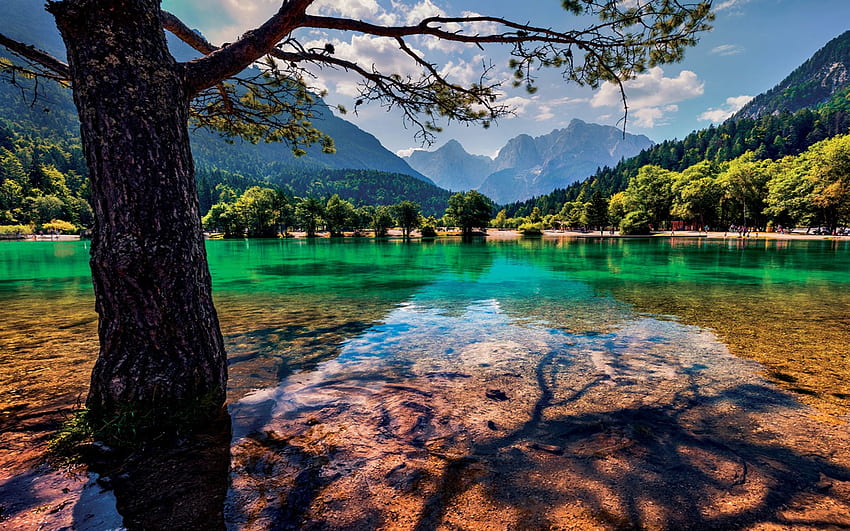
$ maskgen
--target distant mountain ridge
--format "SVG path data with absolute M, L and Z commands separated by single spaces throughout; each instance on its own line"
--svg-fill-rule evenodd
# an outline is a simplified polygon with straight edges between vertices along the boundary
M 443 188 L 454 191 L 465 191 L 477 188 L 486 176 L 493 172 L 494 160 L 486 156 L 469 154 L 457 140 L 452 139 L 435 151 L 415 150 L 410 155 L 403 158 L 410 166 L 421 173 L 426 174 L 434 183 Z
M 624 190 L 643 165 L 653 164 L 672 171 L 681 171 L 704 160 L 721 163 L 734 159 L 749 151 L 759 159 L 769 158 L 775 160 L 800 154 L 815 143 L 850 131 L 850 82 L 846 74 L 850 60 L 850 30 L 829 42 L 779 84 L 758 96 L 734 116 L 718 126 L 692 132 L 682 140 L 666 140 L 611 167 L 605 167 L 586 179 L 524 201 L 506 205 L 507 217 L 528 216 L 536 206 L 541 212 L 558 211 L 566 201 L 586 200 L 596 191 L 606 196 Z
M 405 161 L 385 148 L 376 137 L 353 124 L 334 115 L 323 101 L 314 105 L 312 123 L 316 128 L 333 138 L 336 150 L 333 154 L 322 153 L 321 146 L 316 145 L 306 148 L 307 154 L 300 157 L 294 157 L 288 145 L 280 143 L 266 143 L 252 144 L 236 139 L 231 145 L 214 132 L 203 130 L 194 131 L 191 136 L 193 153 L 199 165 L 218 167 L 262 178 L 271 174 L 302 173 L 306 168 L 325 169 L 352 169 L 375 170 L 397 174 L 404 174 L 434 185 L 432 180 L 415 170 Z
M 453 140 L 433 152 L 418 150 L 404 158 L 410 165 L 429 177 L 442 187 L 453 190 L 477 189 L 498 203 L 507 203 L 550 192 L 557 188 L 562 188 L 579 179 L 591 175 L 600 167 L 614 165 L 622 159 L 633 156 L 654 144 L 644 135 L 623 134 L 622 130 L 613 127 L 587 123 L 574 118 L 567 127 L 538 137 L 522 134 L 510 139 L 500 151 L 495 159 L 467 153 L 458 142 Z
M 806 108 L 813 109 L 829 101 L 834 95 L 850 86 L 850 30 L 829 41 L 829 42 L 776 86 L 754 98 L 733 116 L 733 120 L 745 118 L 758 118 L 767 114 L 785 112 L 793 113 Z

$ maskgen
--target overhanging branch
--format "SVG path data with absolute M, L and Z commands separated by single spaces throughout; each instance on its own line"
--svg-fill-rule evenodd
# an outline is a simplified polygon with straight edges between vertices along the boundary
M 32 71 L 32 74 L 67 83 L 70 81 L 70 71 L 67 64 L 44 51 L 39 49 L 34 46 L 23 43 L 10 38 L 0 33 L 0 46 L 4 47 L 14 54 L 41 68 L 44 70 Z

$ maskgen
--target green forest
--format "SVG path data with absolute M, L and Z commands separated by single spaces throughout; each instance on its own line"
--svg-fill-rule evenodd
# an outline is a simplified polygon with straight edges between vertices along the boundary
M 726 230 L 731 226 L 761 230 L 778 230 L 802 226 L 818 227 L 818 231 L 832 233 L 850 223 L 850 133 L 817 142 L 799 155 L 789 155 L 778 159 L 762 158 L 749 151 L 729 161 L 721 162 L 703 160 L 676 172 L 651 163 L 641 166 L 623 189 L 606 198 L 596 189 L 585 202 L 581 198 L 563 202 L 558 210 L 543 211 L 539 206 L 533 206 L 529 215 L 509 217 L 507 209 L 501 209 L 493 223 L 497 227 L 518 227 L 525 232 L 544 228 L 617 226 L 623 234 L 645 234 L 654 229 L 689 228 L 693 230 L 712 229 Z
M 490 222 L 493 205 L 489 199 L 475 191 L 455 193 L 445 201 L 447 206 L 438 220 L 434 215 L 424 215 L 420 204 L 410 200 L 403 200 L 391 205 L 356 204 L 334 193 L 326 201 L 313 195 L 304 197 L 291 196 L 279 188 L 252 186 L 240 194 L 227 184 L 218 184 L 213 190 L 216 200 L 201 221 L 205 229 L 228 238 L 241 237 L 269 237 L 288 236 L 291 230 L 303 231 L 307 237 L 316 237 L 318 230 L 325 230 L 333 237 L 339 237 L 348 232 L 355 236 L 362 236 L 370 229 L 376 238 L 387 236 L 389 228 L 401 228 L 403 237 L 409 237 L 414 229 L 419 229 L 423 237 L 436 237 L 438 226 L 459 227 L 465 235 L 477 228 L 486 228 Z
M 670 140 L 660 143 L 632 158 L 624 160 L 613 168 L 602 168 L 589 178 L 543 196 L 505 206 L 505 218 L 524 218 L 530 216 L 535 208 L 546 215 L 560 213 L 567 204 L 589 201 L 595 191 L 608 198 L 624 190 L 645 166 L 653 166 L 672 172 L 682 172 L 701 163 L 706 163 L 720 172 L 724 165 L 743 156 L 759 161 L 778 161 L 790 156 L 800 155 L 816 143 L 850 131 L 850 88 L 845 88 L 815 110 L 803 109 L 794 113 L 782 112 L 767 115 L 757 119 L 747 118 L 731 119 L 721 125 L 694 132 L 682 140 Z M 750 221 L 766 223 L 772 214 L 760 211 L 754 213 Z M 725 214 L 719 214 L 714 218 L 725 223 L 733 215 L 728 208 Z M 818 223 L 817 215 L 798 219 L 799 223 Z M 763 189 L 762 202 L 768 201 L 767 190 Z M 744 221 L 739 217 L 734 221 Z
M 758 118 L 736 116 L 722 124 L 692 133 L 682 140 L 666 140 L 615 166 L 600 168 L 595 175 L 547 195 L 492 209 L 490 225 L 534 234 L 545 228 L 613 226 L 629 234 L 678 226 L 726 228 L 732 225 L 759 228 L 803 226 L 834 230 L 848 224 L 848 172 L 843 158 L 849 152 L 846 134 L 850 129 L 850 88 L 846 87 L 818 106 L 787 112 L 788 105 L 804 106 L 813 102 L 792 78 L 786 84 L 755 99 L 750 105 L 769 106 L 772 111 Z M 450 206 L 450 192 L 408 175 L 375 170 L 322 168 L 291 159 L 278 161 L 236 156 L 239 150 L 214 151 L 210 133 L 193 139 L 200 154 L 196 176 L 200 209 L 205 228 L 229 235 L 270 236 L 296 229 L 310 233 L 323 228 L 334 234 L 370 228 L 381 234 L 386 226 L 411 227 L 402 214 L 412 204 L 417 208 L 416 226 L 452 226 L 451 218 L 442 218 Z M 81 233 L 93 226 L 87 171 L 78 134 L 78 123 L 67 89 L 18 78 L 0 85 L 0 133 L 0 236 L 45 232 Z M 264 147 L 245 145 L 241 150 Z
M 41 232 L 79 233 L 90 229 L 94 223 L 87 170 L 79 137 L 79 127 L 69 91 L 53 84 L 36 84 L 33 79 L 19 78 L 0 80 L 0 237 Z M 302 199 L 311 198 L 324 204 L 335 195 L 357 207 L 389 207 L 405 201 L 414 202 L 425 217 L 439 217 L 445 213 L 450 193 L 430 183 L 407 175 L 368 169 L 333 169 L 301 164 L 293 157 L 277 162 L 261 163 L 247 156 L 237 164 L 236 149 L 216 154 L 220 160 L 226 154 L 225 167 L 207 164 L 200 156 L 196 175 L 201 214 L 206 215 L 215 203 L 234 201 L 248 190 L 257 187 L 271 189 L 280 198 L 293 205 Z M 214 134 L 195 135 L 196 146 L 201 153 L 212 152 Z M 241 150 L 264 147 L 247 143 Z

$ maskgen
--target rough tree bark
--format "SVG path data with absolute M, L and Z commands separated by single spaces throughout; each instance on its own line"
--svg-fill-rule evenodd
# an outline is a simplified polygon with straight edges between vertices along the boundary
M 87 407 L 96 414 L 107 417 L 127 406 L 153 408 L 163 414 L 203 398 L 208 404 L 220 406 L 225 398 L 226 360 L 218 320 L 211 296 L 211 285 L 200 220 L 187 125 L 190 95 L 183 68 L 170 56 L 159 16 L 159 1 L 70 0 L 48 4 L 66 43 L 75 104 L 80 115 L 82 143 L 90 172 L 93 210 L 97 221 L 92 240 L 91 265 L 99 322 L 100 354 L 92 375 Z

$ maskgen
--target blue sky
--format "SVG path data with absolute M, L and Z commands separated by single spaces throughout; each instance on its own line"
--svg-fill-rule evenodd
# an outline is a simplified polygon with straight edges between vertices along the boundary
M 774 86 L 827 42 L 850 28 L 850 0 L 716 0 L 714 30 L 702 35 L 700 43 L 688 51 L 683 62 L 653 69 L 626 85 L 630 109 L 628 132 L 646 135 L 655 141 L 680 137 L 723 120 L 748 99 Z M 516 116 L 502 119 L 489 129 L 462 125 L 449 126 L 437 138 L 431 150 L 455 137 L 469 152 L 493 156 L 508 139 L 522 133 L 538 136 L 567 125 L 572 118 L 616 126 L 623 115 L 617 93 L 604 85 L 596 90 L 566 84 L 554 72 L 541 78 L 539 90 L 534 96 L 505 84 L 503 99 L 515 108 Z M 407 23 L 435 13 L 458 16 L 468 12 L 499 16 L 548 27 L 575 27 L 575 19 L 560 8 L 560 0 L 488 0 L 317 0 L 312 9 L 318 13 L 349 16 L 378 23 Z M 200 29 L 213 43 L 228 42 L 265 20 L 279 8 L 280 0 L 164 0 L 163 7 L 179 15 L 189 26 Z M 481 49 L 418 39 L 411 43 L 456 80 L 473 80 L 483 61 L 492 61 L 498 73 L 508 76 L 507 57 L 501 49 Z M 384 66 L 388 70 L 409 71 L 413 66 L 397 53 L 392 41 L 355 35 L 331 35 L 314 32 L 297 35 L 303 41 L 334 42 L 337 55 Z M 399 152 L 419 147 L 412 129 L 404 129 L 399 115 L 371 105 L 345 117 L 379 138 L 388 149 Z M 347 73 L 327 71 L 317 72 L 316 86 L 328 89 L 327 103 L 354 107 L 356 78 Z

